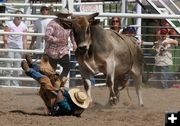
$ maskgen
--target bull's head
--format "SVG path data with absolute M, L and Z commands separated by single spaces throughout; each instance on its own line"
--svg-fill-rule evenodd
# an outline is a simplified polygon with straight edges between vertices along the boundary
M 61 22 L 68 24 L 67 26 L 72 29 L 74 34 L 75 40 L 77 44 L 78 49 L 84 51 L 88 50 L 90 46 L 92 41 L 91 38 L 91 25 L 95 25 L 100 22 L 98 21 L 100 20 L 95 20 L 94 17 L 98 16 L 99 13 L 93 13 L 93 14 L 86 16 L 75 16 L 71 19 L 66 20 L 64 19 L 60 19 Z

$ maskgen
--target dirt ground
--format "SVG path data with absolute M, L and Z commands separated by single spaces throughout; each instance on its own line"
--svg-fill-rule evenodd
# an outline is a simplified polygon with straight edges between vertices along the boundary
M 121 92 L 120 101 L 117 105 L 113 107 L 109 107 L 106 105 L 108 101 L 108 96 L 109 92 L 107 87 L 95 87 L 92 89 L 94 101 L 95 103 L 82 114 L 82 117 L 79 118 L 71 116 L 57 117 L 45 116 L 44 105 L 42 101 L 38 95 L 38 89 L 32 89 L 24 88 L 26 89 L 8 88 L 2 88 L 1 86 L 0 91 L 0 126 L 81 126 L 141 126 L 163 126 L 165 121 L 165 112 L 170 111 L 176 111 L 180 110 L 180 89 L 176 88 L 163 89 L 149 88 L 144 88 L 142 89 L 144 104 L 146 106 L 142 107 L 138 106 L 138 101 L 133 87 L 130 88 L 130 94 L 133 100 L 133 106 L 127 106 L 128 100 L 127 94 L 125 90 Z

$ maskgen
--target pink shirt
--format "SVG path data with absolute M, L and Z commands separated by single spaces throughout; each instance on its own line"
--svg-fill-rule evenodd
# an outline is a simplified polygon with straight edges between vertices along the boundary
M 46 54 L 52 58 L 54 59 L 58 59 L 63 57 L 65 55 L 69 53 L 68 40 L 69 36 L 74 47 L 75 45 L 76 47 L 76 42 L 75 42 L 73 34 L 71 30 L 72 29 L 65 29 L 54 20 L 58 20 L 57 19 L 53 19 L 52 22 L 51 20 L 47 26 L 45 34 L 45 43 L 46 41 L 45 48 L 45 54 Z M 60 39 L 64 40 L 66 41 L 60 41 Z

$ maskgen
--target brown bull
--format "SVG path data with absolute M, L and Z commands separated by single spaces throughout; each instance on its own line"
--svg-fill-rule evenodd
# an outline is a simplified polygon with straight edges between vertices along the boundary
M 120 35 L 112 30 L 107 30 L 103 29 L 99 24 L 98 26 L 98 20 L 94 19 L 99 13 L 95 13 L 88 16 L 76 16 L 69 20 L 59 19 L 68 27 L 73 29 L 75 39 L 78 47 L 76 53 L 77 58 L 80 65 L 79 66 L 82 77 L 85 81 L 85 88 L 91 100 L 91 83 L 89 79 L 91 75 L 101 72 L 106 75 L 106 83 L 110 91 L 110 95 L 109 100 L 111 104 L 115 104 L 118 100 L 118 87 L 122 82 L 126 74 L 130 74 L 132 76 L 139 102 L 140 105 L 143 106 L 142 96 L 141 95 L 142 71 L 143 65 L 143 60 L 142 62 L 143 57 L 141 49 L 135 44 L 134 40 L 124 35 Z

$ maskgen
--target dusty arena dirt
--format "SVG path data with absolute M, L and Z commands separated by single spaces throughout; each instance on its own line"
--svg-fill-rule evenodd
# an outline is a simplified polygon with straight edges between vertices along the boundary
M 116 106 L 112 107 L 107 106 L 106 104 L 108 100 L 108 87 L 94 87 L 92 91 L 95 104 L 93 105 L 84 112 L 80 118 L 75 117 L 71 116 L 57 117 L 46 116 L 44 113 L 44 105 L 42 101 L 38 95 L 38 89 L 28 89 L 6 88 L 2 87 L 4 88 L 0 88 L 0 126 L 163 126 L 165 121 L 165 117 L 164 113 L 167 111 L 176 111 L 180 110 L 180 89 L 176 88 L 163 89 L 147 88 L 143 88 L 142 91 L 143 93 L 144 107 L 139 107 L 136 94 L 134 88 L 130 88 L 130 94 L 133 100 L 133 106 L 127 106 L 128 101 L 129 101 L 125 90 L 121 92 L 120 101 Z

